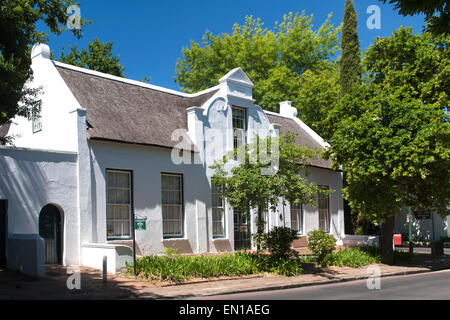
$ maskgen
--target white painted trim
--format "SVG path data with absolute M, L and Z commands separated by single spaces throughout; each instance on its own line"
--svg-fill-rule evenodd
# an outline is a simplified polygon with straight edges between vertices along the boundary
M 308 126 L 302 121 L 298 118 L 297 117 L 292 119 L 295 121 L 315 140 L 323 147 L 325 148 L 329 148 L 331 146 L 326 142 L 324 141 L 322 137 L 321 137 L 312 129 Z
M 237 67 L 237 68 L 231 70 L 225 75 L 220 79 L 219 78 L 219 83 L 230 82 L 250 87 L 253 87 L 254 85 L 250 78 L 248 77 L 241 67 Z M 245 81 L 241 81 L 234 79 L 230 79 L 230 76 L 237 72 L 241 72 L 240 73 L 245 76 L 243 77 L 247 80 Z
M 163 92 L 184 97 L 189 97 L 187 98 L 196 97 L 219 89 L 220 85 L 215 86 L 193 94 L 189 94 L 170 89 L 154 85 L 149 84 L 134 80 L 123 78 L 100 72 L 78 67 L 56 61 L 52 61 L 55 65 L 61 67 L 72 70 L 92 75 L 111 80 L 113 80 L 129 84 L 138 86 Z
M 274 112 L 263 110 L 267 114 L 285 118 L 294 120 L 303 129 L 317 142 L 323 147 L 325 148 L 329 148 L 331 146 L 326 142 L 324 141 L 322 137 L 321 137 L 312 129 L 297 117 L 293 118 L 294 117 L 288 117 Z
M 290 117 L 288 117 L 275 112 L 269 111 L 263 109 L 264 113 L 271 115 L 272 115 L 285 118 L 289 119 L 293 119 Z
M 77 152 L 69 151 L 64 151 L 47 149 L 29 148 L 18 147 L 10 146 L 0 146 L 0 150 L 15 151 L 34 152 L 52 153 L 56 154 L 73 155 L 77 155 Z
M 246 82 L 233 79 L 227 79 L 220 83 L 226 82 L 224 81 L 235 84 L 242 86 L 244 86 L 249 88 L 253 88 L 255 86 L 251 83 Z

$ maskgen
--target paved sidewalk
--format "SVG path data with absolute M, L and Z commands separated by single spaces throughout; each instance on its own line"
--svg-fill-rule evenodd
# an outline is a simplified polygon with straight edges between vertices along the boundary
M 367 266 L 362 268 L 334 267 L 320 269 L 315 273 L 292 277 L 287 277 L 268 275 L 224 280 L 223 279 L 208 281 L 200 279 L 196 282 L 179 285 L 157 284 L 145 281 L 138 281 L 133 278 L 120 275 L 108 275 L 108 283 L 103 283 L 101 271 L 85 267 L 80 267 L 81 273 L 81 290 L 69 290 L 66 283 L 69 276 L 65 267 L 57 266 L 48 266 L 47 271 L 47 278 L 40 280 L 31 279 L 14 272 L 0 269 L 0 300 L 11 299 L 167 299 L 204 297 L 214 295 L 267 290 L 273 290 L 354 280 L 367 278 L 370 274 L 367 273 Z M 424 264 L 412 266 L 402 266 L 372 265 L 379 267 L 382 276 L 401 275 L 450 268 L 450 256 L 446 256 L 442 261 L 431 265 Z

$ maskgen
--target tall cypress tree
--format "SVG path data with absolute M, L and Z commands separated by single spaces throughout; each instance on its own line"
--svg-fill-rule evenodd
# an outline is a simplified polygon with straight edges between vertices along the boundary
M 354 7 L 353 0 L 346 0 L 343 23 L 342 38 L 341 42 L 342 54 L 340 68 L 340 77 L 341 91 L 342 95 L 349 93 L 351 93 L 353 86 L 359 84 L 361 81 L 361 60 L 359 42 L 357 31 L 357 15 Z
M 346 0 L 344 12 L 343 26 L 341 43 L 342 53 L 340 64 L 340 75 L 341 95 L 351 94 L 353 86 L 361 83 L 361 59 L 359 41 L 357 30 L 357 15 L 355 11 L 353 0 Z M 359 214 L 350 207 L 348 200 L 344 199 L 344 216 L 346 229 L 345 232 L 349 234 L 354 234 L 357 228 L 362 227 L 364 235 L 368 230 L 361 225 L 361 219 L 358 219 Z M 347 177 L 346 173 L 344 171 L 344 187 L 348 187 Z

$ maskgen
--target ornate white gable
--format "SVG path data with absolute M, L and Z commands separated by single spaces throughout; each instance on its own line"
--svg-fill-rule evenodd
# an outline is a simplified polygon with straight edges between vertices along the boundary
M 234 69 L 229 72 L 219 80 L 219 83 L 229 82 L 233 82 L 241 85 L 253 87 L 254 85 L 252 81 L 250 80 L 243 70 L 239 67 Z

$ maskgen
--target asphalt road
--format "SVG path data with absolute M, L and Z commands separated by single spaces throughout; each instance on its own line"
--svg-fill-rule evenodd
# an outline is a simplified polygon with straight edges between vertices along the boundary
M 427 300 L 450 300 L 450 270 L 441 271 L 401 276 L 386 277 L 380 279 L 381 289 L 368 290 L 367 280 L 362 280 L 332 284 L 290 289 L 274 291 L 268 291 L 248 293 L 210 297 L 210 299 L 245 300 L 338 300 L 342 299 L 347 300 L 396 300 L 401 299 L 412 300 L 416 299 Z

